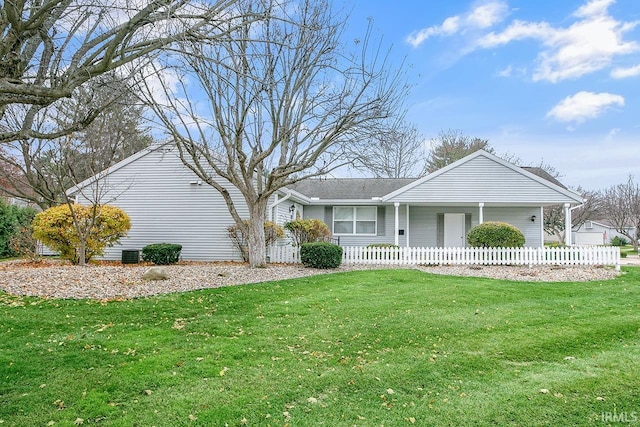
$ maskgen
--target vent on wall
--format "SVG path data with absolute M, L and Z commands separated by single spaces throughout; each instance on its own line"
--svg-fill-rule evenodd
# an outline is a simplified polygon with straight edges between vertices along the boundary
M 586 221 L 585 224 L 585 229 L 593 229 L 593 225 L 592 221 Z

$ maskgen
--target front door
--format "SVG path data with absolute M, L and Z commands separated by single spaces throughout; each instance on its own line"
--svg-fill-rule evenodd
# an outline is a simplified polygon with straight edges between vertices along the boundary
M 444 247 L 465 247 L 465 213 L 445 213 L 444 218 Z

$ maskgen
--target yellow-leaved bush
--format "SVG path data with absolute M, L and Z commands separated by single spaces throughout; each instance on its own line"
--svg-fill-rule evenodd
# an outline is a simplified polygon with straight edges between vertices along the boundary
M 117 207 L 108 205 L 88 206 L 76 204 L 64 204 L 47 209 L 37 214 L 32 222 L 33 236 L 52 249 L 60 253 L 61 257 L 69 260 L 76 265 L 79 261 L 78 251 L 81 246 L 83 238 L 85 239 L 85 261 L 89 261 L 94 256 L 102 255 L 105 247 L 112 246 L 121 238 L 125 236 L 130 228 L 130 219 L 124 210 Z M 71 208 L 77 220 L 74 224 Z

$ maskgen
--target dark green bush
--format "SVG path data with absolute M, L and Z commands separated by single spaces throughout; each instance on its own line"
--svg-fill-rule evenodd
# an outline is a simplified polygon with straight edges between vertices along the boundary
M 525 238 L 522 232 L 514 226 L 507 223 L 490 221 L 478 225 L 472 228 L 467 235 L 467 240 L 470 246 L 475 247 L 520 247 L 524 246 Z
M 399 246 L 394 244 L 388 243 L 373 243 L 375 244 L 371 244 L 367 245 L 367 248 L 399 248 Z
M 336 268 L 341 265 L 343 251 L 342 247 L 332 243 L 324 242 L 315 242 L 313 243 L 306 243 L 301 246 L 300 253 L 301 262 L 307 267 L 323 269 Z
M 146 245 L 142 250 L 142 257 L 143 261 L 150 261 L 157 265 L 167 265 L 176 263 L 179 260 L 182 247 L 180 244 L 162 243 Z
M 7 204 L 4 200 L 0 199 L 0 258 L 5 258 L 20 255 L 14 246 L 10 243 L 21 234 L 23 229 L 28 228 L 36 213 L 34 209 L 27 207 L 21 207 Z
M 626 246 L 628 243 L 626 239 L 622 237 L 618 236 L 615 236 L 615 237 L 611 239 L 611 245 L 614 246 Z

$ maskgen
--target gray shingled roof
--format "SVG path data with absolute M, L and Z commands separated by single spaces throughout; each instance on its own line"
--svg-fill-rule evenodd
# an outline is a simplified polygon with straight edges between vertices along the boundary
M 523 167 L 521 168 L 533 174 L 554 184 L 564 189 L 568 189 L 562 183 L 543 169 L 539 167 Z
M 331 178 L 327 179 L 308 179 L 286 187 L 309 197 L 317 197 L 321 199 L 370 199 L 374 197 L 382 197 L 416 180 L 416 178 Z

